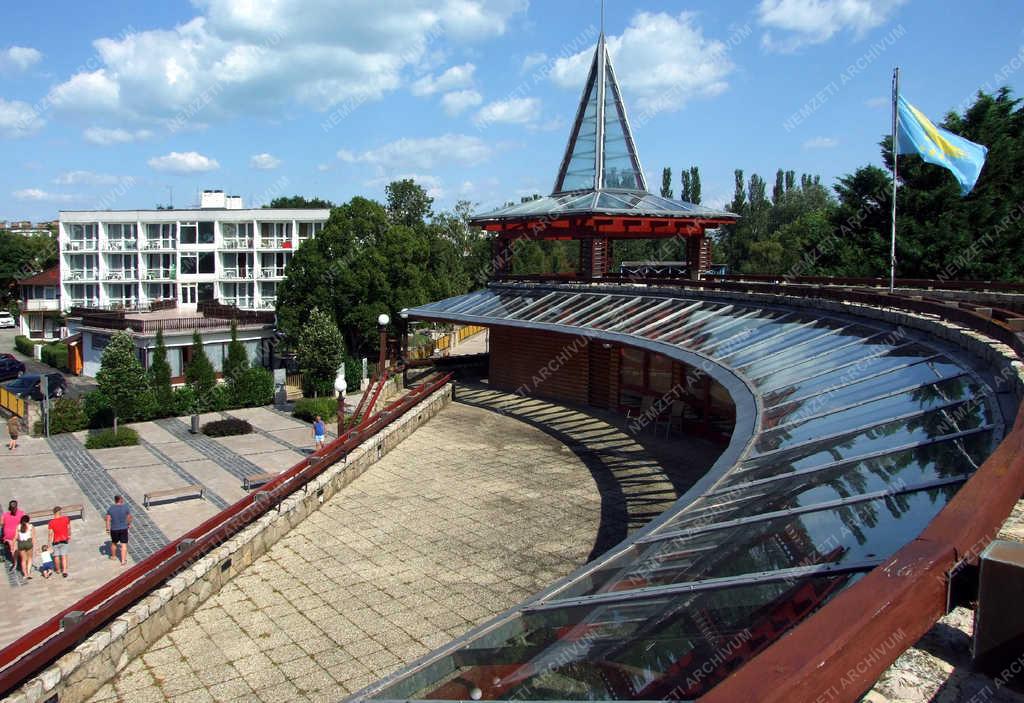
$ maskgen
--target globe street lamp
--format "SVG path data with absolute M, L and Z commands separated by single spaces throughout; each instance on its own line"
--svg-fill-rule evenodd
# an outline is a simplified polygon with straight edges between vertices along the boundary
M 382 380 L 386 361 L 386 348 L 387 342 L 386 337 L 387 331 L 387 327 L 390 322 L 390 317 L 385 313 L 381 313 L 378 317 L 378 327 L 380 338 L 380 349 L 378 371 L 378 377 Z

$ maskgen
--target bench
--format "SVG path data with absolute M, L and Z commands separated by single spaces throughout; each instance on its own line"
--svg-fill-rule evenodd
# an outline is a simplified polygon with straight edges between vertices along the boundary
M 144 494 L 144 507 L 148 509 L 154 502 L 162 502 L 174 500 L 179 498 L 194 497 L 203 498 L 205 493 L 205 487 L 200 484 L 191 484 L 185 486 L 169 489 L 148 492 Z
M 279 473 L 273 472 L 250 475 L 243 479 L 243 488 L 246 490 L 251 490 L 269 482 L 279 476 Z
M 37 510 L 27 512 L 32 524 L 37 526 L 49 522 L 53 516 L 52 508 L 47 509 Z M 61 504 L 62 511 L 62 515 L 72 519 L 76 518 L 84 521 L 84 508 L 83 504 Z

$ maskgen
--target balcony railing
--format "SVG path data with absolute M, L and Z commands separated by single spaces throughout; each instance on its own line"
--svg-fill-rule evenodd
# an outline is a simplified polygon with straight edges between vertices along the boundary
M 99 305 L 99 298 L 70 298 L 70 306 L 73 308 L 77 307 L 80 308 L 97 308 Z
M 287 248 L 292 248 L 292 241 L 290 237 L 260 237 L 260 248 L 268 249 Z
M 98 271 L 95 269 L 83 269 L 81 270 L 70 270 L 66 279 L 64 280 L 73 281 L 94 281 L 98 279 Z
M 232 237 L 224 239 L 223 248 L 226 249 L 251 249 L 253 245 L 253 239 L 250 237 Z
M 55 311 L 60 309 L 60 301 L 56 299 L 46 299 L 34 298 L 21 301 L 21 307 L 22 311 Z
M 176 243 L 174 239 L 156 239 L 152 240 L 148 240 L 144 246 L 144 250 L 156 251 L 167 250 L 174 250 L 176 247 Z
M 69 240 L 67 246 L 69 251 L 81 251 L 85 252 L 90 251 L 98 251 L 98 239 L 88 239 L 86 240 Z
M 261 267 L 261 278 L 283 278 L 285 275 L 285 267 L 275 267 Z
M 246 280 L 255 278 L 253 269 L 225 268 L 223 271 L 223 278 L 232 279 L 242 279 Z
M 107 251 L 130 251 L 137 250 L 138 244 L 136 239 L 116 239 L 107 241 L 104 248 Z
M 138 272 L 134 270 L 111 270 L 105 275 L 105 280 L 109 281 L 138 280 Z
M 148 269 L 145 276 L 145 280 L 174 280 L 176 277 L 176 271 L 173 267 L 168 269 Z
M 260 309 L 276 309 L 276 297 L 263 297 L 259 305 Z
M 252 309 L 255 307 L 254 302 L 254 298 L 250 297 L 228 297 L 221 300 L 222 304 L 236 307 L 242 309 Z

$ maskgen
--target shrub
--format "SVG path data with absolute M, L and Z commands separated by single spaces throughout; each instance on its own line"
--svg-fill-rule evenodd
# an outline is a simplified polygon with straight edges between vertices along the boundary
M 235 405 L 232 390 L 227 384 L 218 384 L 201 398 L 200 407 L 202 412 L 217 411 L 221 411 L 233 408 Z
M 68 371 L 68 348 L 66 344 L 58 342 L 43 345 L 41 351 L 41 358 L 42 362 L 63 371 Z
M 100 390 L 94 390 L 84 394 L 82 398 L 83 410 L 86 416 L 88 429 L 96 429 L 113 426 L 113 412 L 109 402 Z
M 16 350 L 27 356 L 32 357 L 34 356 L 34 350 L 35 344 L 29 337 L 22 335 L 17 335 L 15 338 L 15 346 Z
M 202 426 L 201 431 L 204 435 L 212 437 L 218 437 L 242 435 L 252 433 L 253 429 L 250 423 L 240 418 L 229 418 L 227 419 L 213 421 L 206 423 Z
M 312 423 L 316 415 L 320 415 L 326 422 L 336 418 L 337 410 L 337 398 L 325 397 L 320 398 L 306 398 L 296 401 L 293 411 L 293 416 L 302 420 Z
M 230 385 L 233 395 L 234 407 L 257 407 L 272 403 L 275 389 L 273 375 L 269 370 L 261 367 L 250 367 L 237 375 Z
M 205 351 L 204 345 L 198 331 L 193 333 L 192 358 L 185 370 L 185 376 L 187 381 L 195 390 L 198 396 L 202 397 L 213 389 L 217 382 L 215 371 Z
M 133 446 L 138 444 L 138 434 L 134 429 L 127 427 L 122 427 L 116 433 L 111 429 L 107 429 L 101 430 L 90 435 L 87 439 L 85 445 L 87 449 L 98 449 L 127 446 Z
M 89 424 L 89 419 L 86 413 L 83 402 L 77 398 L 70 398 L 65 396 L 52 400 L 50 406 L 50 434 L 56 434 L 74 432 L 87 428 Z M 43 435 L 45 428 L 42 420 L 38 420 L 34 426 L 34 433 Z
M 198 411 L 197 395 L 194 389 L 187 385 L 173 390 L 172 395 L 172 414 L 177 416 L 190 415 Z
M 150 365 L 147 373 L 157 406 L 157 416 L 161 417 L 173 414 L 173 398 L 171 380 L 171 369 L 167 360 L 167 351 L 163 335 L 162 328 L 159 328 L 156 335 L 155 346 Z

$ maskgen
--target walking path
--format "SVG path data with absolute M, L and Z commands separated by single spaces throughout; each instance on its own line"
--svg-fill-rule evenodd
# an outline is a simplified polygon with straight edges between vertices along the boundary
M 620 427 L 582 412 L 476 388 L 457 390 L 456 401 L 286 535 L 273 548 L 97 692 L 92 701 L 336 701 L 487 620 L 573 570 L 610 539 L 639 524 L 656 506 L 641 493 L 657 490 L 657 500 L 670 500 L 677 490 L 667 471 Z M 713 454 L 705 445 L 675 446 L 697 463 L 701 452 Z

